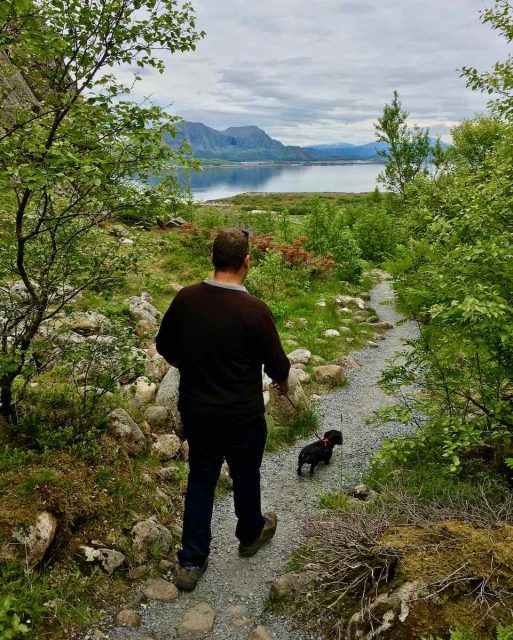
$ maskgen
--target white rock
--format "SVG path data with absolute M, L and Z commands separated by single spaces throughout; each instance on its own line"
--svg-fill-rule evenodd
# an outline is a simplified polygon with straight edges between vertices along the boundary
M 131 318 L 138 321 L 141 321 L 147 325 L 156 327 L 163 315 L 151 304 L 151 295 L 144 291 L 140 296 L 133 296 L 124 301 L 128 308 L 128 312 Z
M 157 552 L 163 555 L 169 551 L 172 543 L 172 537 L 169 530 L 157 520 L 156 516 L 151 517 L 138 523 L 132 529 L 132 533 L 134 540 L 134 544 L 135 548 L 147 554 Z
M 179 438 L 174 434 L 163 434 L 156 437 L 156 439 L 152 446 L 153 451 L 157 454 L 160 460 L 165 461 L 174 458 L 181 448 L 181 443 Z
M 26 565 L 30 570 L 34 567 L 43 559 L 55 536 L 58 524 L 56 516 L 46 510 L 38 514 L 35 522 L 29 529 L 27 533 L 20 541 L 22 545 L 23 555 Z
M 134 455 L 142 452 L 146 447 L 146 439 L 142 431 L 138 425 L 124 409 L 118 408 L 109 414 L 111 430 L 126 446 L 129 454 Z
M 338 337 L 340 336 L 340 332 L 338 330 L 334 329 L 328 329 L 323 332 L 323 334 L 324 336 L 329 337 Z
M 363 310 L 366 308 L 366 304 L 360 297 L 356 297 L 347 295 L 339 295 L 335 297 L 335 301 L 337 304 L 341 304 L 345 306 L 353 305 Z
M 289 361 L 293 364 L 300 363 L 307 365 L 312 355 L 308 349 L 300 348 L 295 350 L 288 354 Z
M 153 401 L 157 391 L 157 385 L 151 382 L 146 376 L 141 376 L 136 379 L 136 387 L 135 396 L 135 400 L 141 404 L 148 404 Z
M 123 565 L 126 558 L 124 554 L 118 551 L 106 548 L 100 548 L 96 549 L 88 546 L 81 546 L 80 549 L 86 562 L 98 562 L 108 575 L 112 575 L 116 569 Z

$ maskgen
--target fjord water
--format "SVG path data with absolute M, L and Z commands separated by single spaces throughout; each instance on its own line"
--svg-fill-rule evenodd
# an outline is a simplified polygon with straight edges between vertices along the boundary
M 383 165 L 375 164 L 355 163 L 357 164 L 344 164 L 308 165 L 304 164 L 270 165 L 254 165 L 246 164 L 216 167 L 207 165 L 199 172 L 194 171 L 180 177 L 183 184 L 189 182 L 194 199 L 202 201 L 229 197 L 246 192 L 366 192 L 374 190 L 377 176 L 383 170 Z

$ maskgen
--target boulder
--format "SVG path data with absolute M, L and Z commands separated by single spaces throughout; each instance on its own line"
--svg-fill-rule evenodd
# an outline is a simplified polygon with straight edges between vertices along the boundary
M 172 422 L 172 418 L 167 408 L 163 406 L 158 405 L 154 405 L 146 408 L 144 414 L 144 418 L 149 424 L 151 428 L 165 428 L 169 426 Z
M 133 296 L 124 301 L 128 308 L 128 313 L 133 320 L 140 322 L 147 326 L 156 328 L 161 319 L 162 313 L 151 304 L 152 299 L 150 293 L 144 292 L 139 296 Z
M 296 363 L 292 365 L 291 364 L 291 368 L 298 369 L 302 369 L 300 370 L 306 371 L 307 368 L 306 365 L 305 365 L 301 363 Z
M 335 365 L 322 365 L 314 368 L 314 376 L 317 382 L 323 384 L 336 385 L 340 385 L 344 384 L 345 380 L 343 369 L 339 365 Z
M 59 328 L 64 327 L 83 335 L 88 336 L 100 333 L 104 330 L 110 327 L 111 323 L 109 319 L 104 315 L 93 311 L 87 311 L 83 312 L 76 312 L 56 318 L 52 323 L 55 328 Z
M 155 441 L 152 446 L 153 451 L 157 454 L 160 460 L 166 461 L 174 458 L 180 450 L 181 446 L 180 438 L 174 434 L 163 434 L 156 437 Z
M 136 380 L 135 400 L 140 404 L 148 404 L 152 402 L 156 394 L 157 390 L 157 385 L 144 376 L 139 376 Z
M 299 363 L 307 365 L 312 355 L 308 349 L 300 348 L 295 350 L 288 354 L 289 361 L 293 364 Z
M 205 602 L 199 602 L 197 605 L 187 611 L 182 618 L 181 629 L 182 632 L 181 637 L 203 638 L 212 630 L 215 619 L 215 614 L 209 603 Z
M 81 546 L 80 550 L 86 562 L 97 562 L 104 570 L 107 574 L 112 575 L 114 571 L 123 565 L 126 558 L 124 554 L 118 551 L 106 548 L 100 548 L 96 549 L 88 546 Z
M 350 356 L 343 356 L 341 357 L 340 357 L 337 363 L 338 364 L 345 370 L 350 369 L 354 369 L 359 368 L 359 366 L 355 360 Z
M 174 602 L 179 596 L 178 590 L 175 585 L 161 578 L 155 578 L 147 581 L 144 587 L 143 594 L 148 600 L 156 600 L 166 602 Z
M 334 329 L 328 329 L 324 331 L 323 334 L 326 337 L 338 337 L 340 336 L 340 332 L 338 330 Z
M 323 357 L 316 355 L 312 355 L 311 358 L 311 363 L 316 366 L 325 364 L 327 362 L 326 361 Z
M 294 368 L 290 370 L 289 377 L 289 386 L 290 382 L 292 376 L 296 382 L 297 381 L 300 383 L 306 383 L 310 382 L 311 378 L 310 374 L 304 370 L 300 368 Z
M 138 425 L 124 409 L 120 408 L 113 410 L 109 415 L 110 427 L 113 434 L 118 437 L 121 442 L 126 446 L 127 450 L 130 455 L 136 455 L 142 452 L 146 447 L 146 439 L 142 431 Z
M 366 309 L 366 304 L 362 298 L 348 295 L 339 295 L 335 297 L 335 302 L 346 307 L 351 307 L 349 306 L 357 307 L 362 310 Z
M 18 557 L 24 561 L 25 565 L 28 569 L 32 569 L 41 562 L 54 539 L 58 524 L 57 517 L 48 511 L 38 513 L 34 522 L 25 532 L 15 532 L 12 537 L 13 542 L 7 544 L 0 552 L 0 561 L 14 560 Z
M 156 515 L 149 518 L 136 524 L 132 529 L 132 533 L 135 548 L 145 555 L 156 553 L 164 555 L 168 552 L 172 544 L 172 537 L 169 530 L 157 520 Z
M 177 406 L 179 395 L 180 371 L 174 367 L 170 367 L 170 368 L 162 380 L 157 393 L 156 400 L 156 404 L 167 407 L 171 411 L 178 411 Z
M 314 584 L 318 576 L 317 572 L 311 571 L 297 571 L 277 577 L 272 583 L 270 590 L 270 599 L 274 602 L 279 602 L 292 596 L 296 596 L 308 592 Z
M 169 370 L 171 366 L 161 355 L 157 353 L 150 355 L 149 350 L 146 357 L 145 366 L 145 372 L 146 376 L 152 380 L 161 381 Z

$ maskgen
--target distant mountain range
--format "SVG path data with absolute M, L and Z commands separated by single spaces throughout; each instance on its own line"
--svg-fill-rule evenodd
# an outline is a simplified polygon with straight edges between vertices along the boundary
M 342 160 L 349 161 L 353 160 L 366 161 L 378 160 L 377 150 L 387 147 L 383 143 L 376 142 L 363 145 L 354 145 L 347 143 L 340 143 L 329 145 L 314 145 L 307 147 L 291 146 L 285 145 L 269 136 L 265 131 L 256 126 L 230 127 L 223 131 L 219 131 L 200 123 L 188 122 L 179 128 L 179 132 L 175 138 L 168 138 L 167 143 L 176 148 L 186 138 L 196 157 L 202 159 L 236 161 L 251 161 L 316 162 Z

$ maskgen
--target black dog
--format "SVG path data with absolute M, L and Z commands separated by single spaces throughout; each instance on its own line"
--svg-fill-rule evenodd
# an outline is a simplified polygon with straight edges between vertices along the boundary
M 302 468 L 303 464 L 310 464 L 310 475 L 314 475 L 314 470 L 317 464 L 323 462 L 327 465 L 329 464 L 333 453 L 334 446 L 343 444 L 342 432 L 337 430 L 330 430 L 324 434 L 324 438 L 304 447 L 300 453 L 298 459 L 298 466 L 297 471 L 298 475 L 302 475 Z

